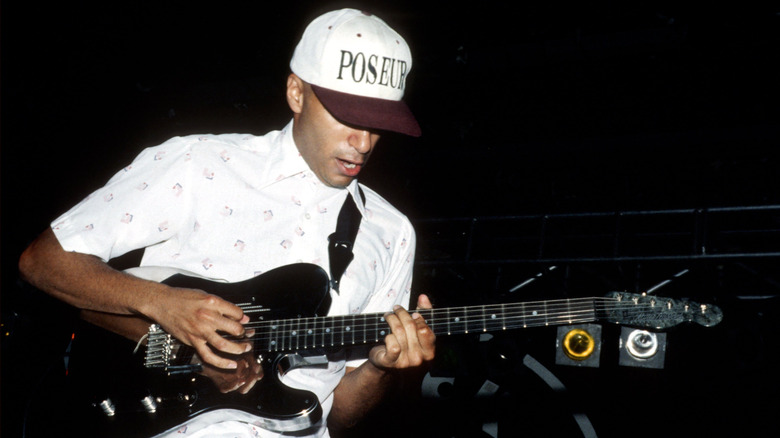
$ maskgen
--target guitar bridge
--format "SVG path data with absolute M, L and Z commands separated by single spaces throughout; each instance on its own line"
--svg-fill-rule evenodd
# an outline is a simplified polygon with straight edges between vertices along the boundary
M 152 324 L 149 328 L 147 339 L 147 345 L 144 364 L 146 368 L 162 368 L 167 369 L 171 366 L 172 362 L 176 357 L 175 353 L 178 348 L 177 341 L 171 335 L 166 332 L 157 324 Z

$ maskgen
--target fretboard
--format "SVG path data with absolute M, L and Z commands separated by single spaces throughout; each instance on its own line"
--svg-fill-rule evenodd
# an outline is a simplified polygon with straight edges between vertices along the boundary
M 522 328 L 561 325 L 596 321 L 602 316 L 603 302 L 615 302 L 607 298 L 585 298 L 444 308 L 428 309 L 418 311 L 425 319 L 429 326 L 437 336 L 494 332 Z M 255 329 L 255 348 L 271 352 L 343 347 L 382 342 L 390 330 L 382 313 L 337 316 L 301 318 L 253 323 L 248 327 Z

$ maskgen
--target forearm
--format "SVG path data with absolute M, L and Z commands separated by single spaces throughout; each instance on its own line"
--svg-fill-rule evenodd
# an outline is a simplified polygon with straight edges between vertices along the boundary
M 51 230 L 45 230 L 25 251 L 20 259 L 19 268 L 23 279 L 39 289 L 77 308 L 122 315 L 144 315 L 149 317 L 154 297 L 164 285 L 140 279 L 115 270 L 94 256 L 64 251 Z
M 337 429 L 345 429 L 353 426 L 366 416 L 370 412 L 382 401 L 396 380 L 396 373 L 392 371 L 382 370 L 373 365 L 367 360 L 362 366 L 349 370 L 334 391 L 334 401 L 328 420 L 329 427 Z
M 170 287 L 160 283 L 143 279 L 115 270 L 99 259 L 89 255 L 64 251 L 51 230 L 46 230 L 20 257 L 19 268 L 23 278 L 34 286 L 55 297 L 85 311 L 106 328 L 125 336 L 135 339 L 140 338 L 140 328 L 144 318 L 159 323 L 166 331 L 185 344 L 193 346 L 205 362 L 220 368 L 237 368 L 237 362 L 231 358 L 220 356 L 218 352 L 236 355 L 245 353 L 249 347 L 245 344 L 226 339 L 221 333 L 242 337 L 245 332 L 243 324 L 249 320 L 238 306 L 220 298 L 195 289 Z
M 152 321 L 143 317 L 113 314 L 88 310 L 81 310 L 80 315 L 81 319 L 99 327 L 110 331 L 137 342 L 143 338 L 148 333 L 150 325 Z

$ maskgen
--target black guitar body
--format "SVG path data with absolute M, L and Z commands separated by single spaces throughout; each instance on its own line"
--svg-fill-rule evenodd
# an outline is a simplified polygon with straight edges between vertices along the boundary
M 246 395 L 235 392 L 222 394 L 211 380 L 196 373 L 171 374 L 159 369 L 144 367 L 144 347 L 134 354 L 135 344 L 125 338 L 84 323 L 84 327 L 75 334 L 71 352 L 68 379 L 70 394 L 76 396 L 69 408 L 71 423 L 80 436 L 151 436 L 177 426 L 203 413 L 219 409 L 230 409 L 229 417 L 251 422 L 259 427 L 279 431 L 300 431 L 312 426 L 321 419 L 322 410 L 314 393 L 286 387 L 280 381 L 280 373 L 288 371 L 287 366 L 294 351 L 275 352 L 261 356 L 264 376 Z M 326 315 L 330 305 L 329 277 L 318 265 L 296 264 L 281 267 L 249 280 L 237 283 L 219 283 L 199 278 L 177 274 L 162 282 L 172 286 L 200 289 L 222 297 L 241 306 L 250 305 L 261 309 L 250 314 L 253 321 L 284 319 Z M 187 365 L 192 357 L 192 348 L 182 347 L 173 365 Z

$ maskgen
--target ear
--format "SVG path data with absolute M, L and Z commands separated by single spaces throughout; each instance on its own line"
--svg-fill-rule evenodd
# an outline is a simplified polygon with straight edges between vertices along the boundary
M 296 74 L 291 74 L 288 76 L 287 83 L 286 96 L 288 104 L 293 113 L 298 114 L 302 111 L 304 94 L 304 83 Z

